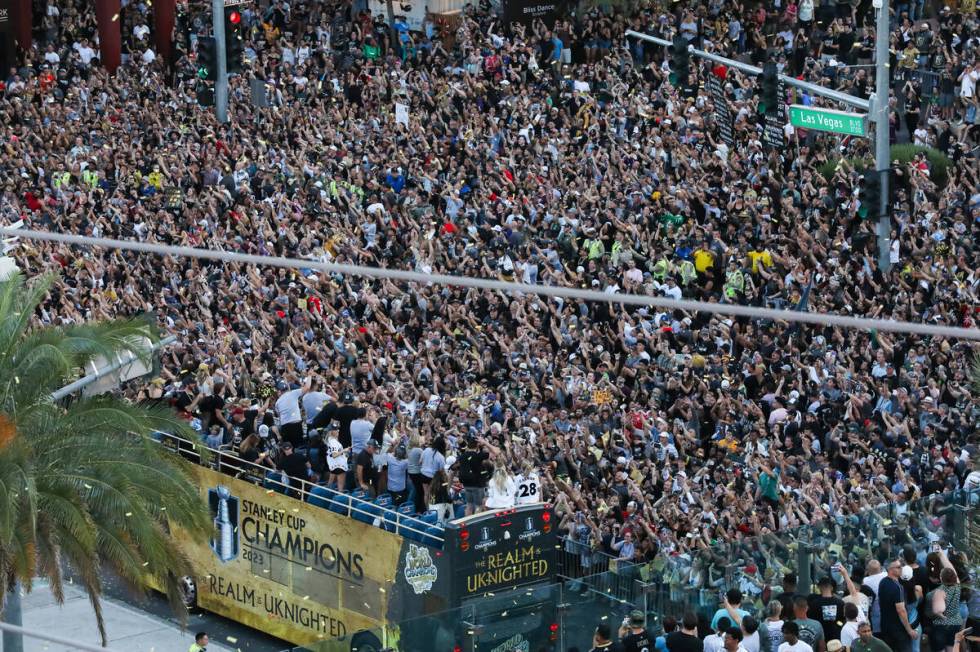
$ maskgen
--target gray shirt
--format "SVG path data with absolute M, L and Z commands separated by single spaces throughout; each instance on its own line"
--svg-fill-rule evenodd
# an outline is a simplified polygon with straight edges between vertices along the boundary
M 407 472 L 410 474 L 421 474 L 421 461 L 423 450 L 420 448 L 416 447 L 409 450 L 407 458 L 408 464 L 408 468 Z
M 374 428 L 374 424 L 364 419 L 357 419 L 352 422 L 350 427 L 351 435 L 351 446 L 352 452 L 355 456 L 363 450 L 367 442 L 371 437 Z

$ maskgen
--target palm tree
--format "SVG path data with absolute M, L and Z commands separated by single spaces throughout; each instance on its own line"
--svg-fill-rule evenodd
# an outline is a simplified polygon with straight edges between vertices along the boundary
M 48 274 L 29 283 L 18 273 L 0 283 L 0 602 L 19 599 L 19 586 L 30 592 L 35 575 L 44 575 L 57 602 L 63 602 L 63 562 L 68 564 L 88 593 L 104 645 L 108 642 L 100 602 L 103 570 L 110 570 L 136 590 L 145 590 L 150 579 L 166 592 L 174 609 L 183 614 L 179 578 L 190 573 L 188 559 L 167 534 L 170 524 L 205 536 L 208 510 L 192 481 L 187 463 L 152 440 L 153 431 L 188 432 L 188 427 L 166 408 L 132 404 L 110 396 L 78 399 L 63 406 L 51 400 L 51 393 L 76 378 L 87 363 L 96 358 L 110 359 L 115 353 L 127 350 L 148 358 L 147 339 L 155 337 L 148 319 L 122 319 L 93 324 L 41 327 L 32 319 L 57 277 Z

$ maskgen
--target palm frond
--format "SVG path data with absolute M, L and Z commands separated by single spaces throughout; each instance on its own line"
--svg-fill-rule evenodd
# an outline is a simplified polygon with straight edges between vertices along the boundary
M 145 589 L 147 577 L 159 577 L 178 616 L 185 615 L 177 577 L 192 572 L 188 558 L 171 544 L 169 524 L 205 536 L 208 516 L 187 462 L 154 441 L 155 432 L 175 433 L 196 440 L 189 426 L 166 408 L 132 404 L 110 397 L 78 399 L 63 407 L 50 401 L 51 392 L 84 372 L 85 365 L 100 357 L 110 361 L 121 352 L 130 352 L 145 360 L 151 355 L 147 343 L 158 336 L 147 318 L 126 319 L 66 327 L 38 328 L 30 320 L 56 278 L 50 275 L 28 282 L 20 275 L 0 283 L 0 598 L 18 582 L 28 591 L 36 574 L 45 576 L 57 601 L 63 601 L 62 560 L 70 565 L 89 594 L 104 645 L 107 639 L 101 605 L 102 587 L 99 575 L 106 566 L 137 589 Z
M 24 336 L 34 312 L 50 289 L 57 277 L 52 273 L 37 277 L 29 286 L 23 274 L 17 273 L 0 283 L 0 366 L 1 368 Z

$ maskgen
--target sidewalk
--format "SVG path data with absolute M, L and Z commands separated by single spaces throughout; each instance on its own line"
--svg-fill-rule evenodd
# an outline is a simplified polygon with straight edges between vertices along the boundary
M 101 644 L 91 605 L 84 590 L 76 585 L 64 584 L 65 601 L 62 606 L 57 606 L 44 580 L 37 580 L 31 593 L 23 597 L 23 627 L 39 632 L 96 646 Z M 109 642 L 108 650 L 112 652 L 186 652 L 193 642 L 193 616 L 187 630 L 183 631 L 175 624 L 104 597 L 102 604 Z M 38 639 L 24 637 L 24 652 L 73 652 L 76 648 L 59 645 Z M 212 639 L 208 647 L 208 652 L 234 652 L 235 646 L 228 647 L 229 642 Z

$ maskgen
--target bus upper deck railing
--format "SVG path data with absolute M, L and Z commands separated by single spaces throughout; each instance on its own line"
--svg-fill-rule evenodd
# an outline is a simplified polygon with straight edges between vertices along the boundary
M 348 493 L 340 492 L 310 481 L 288 477 L 284 473 L 243 459 L 231 451 L 211 448 L 168 433 L 158 432 L 157 441 L 184 457 L 199 464 L 206 464 L 220 473 L 262 486 L 270 492 L 276 492 L 324 509 L 335 514 L 363 522 L 432 547 L 442 548 L 445 541 L 444 528 L 438 525 L 432 512 L 425 516 L 419 517 L 391 508 L 381 496 L 373 502 L 360 491 Z M 208 456 L 201 455 L 200 448 L 208 450 Z

